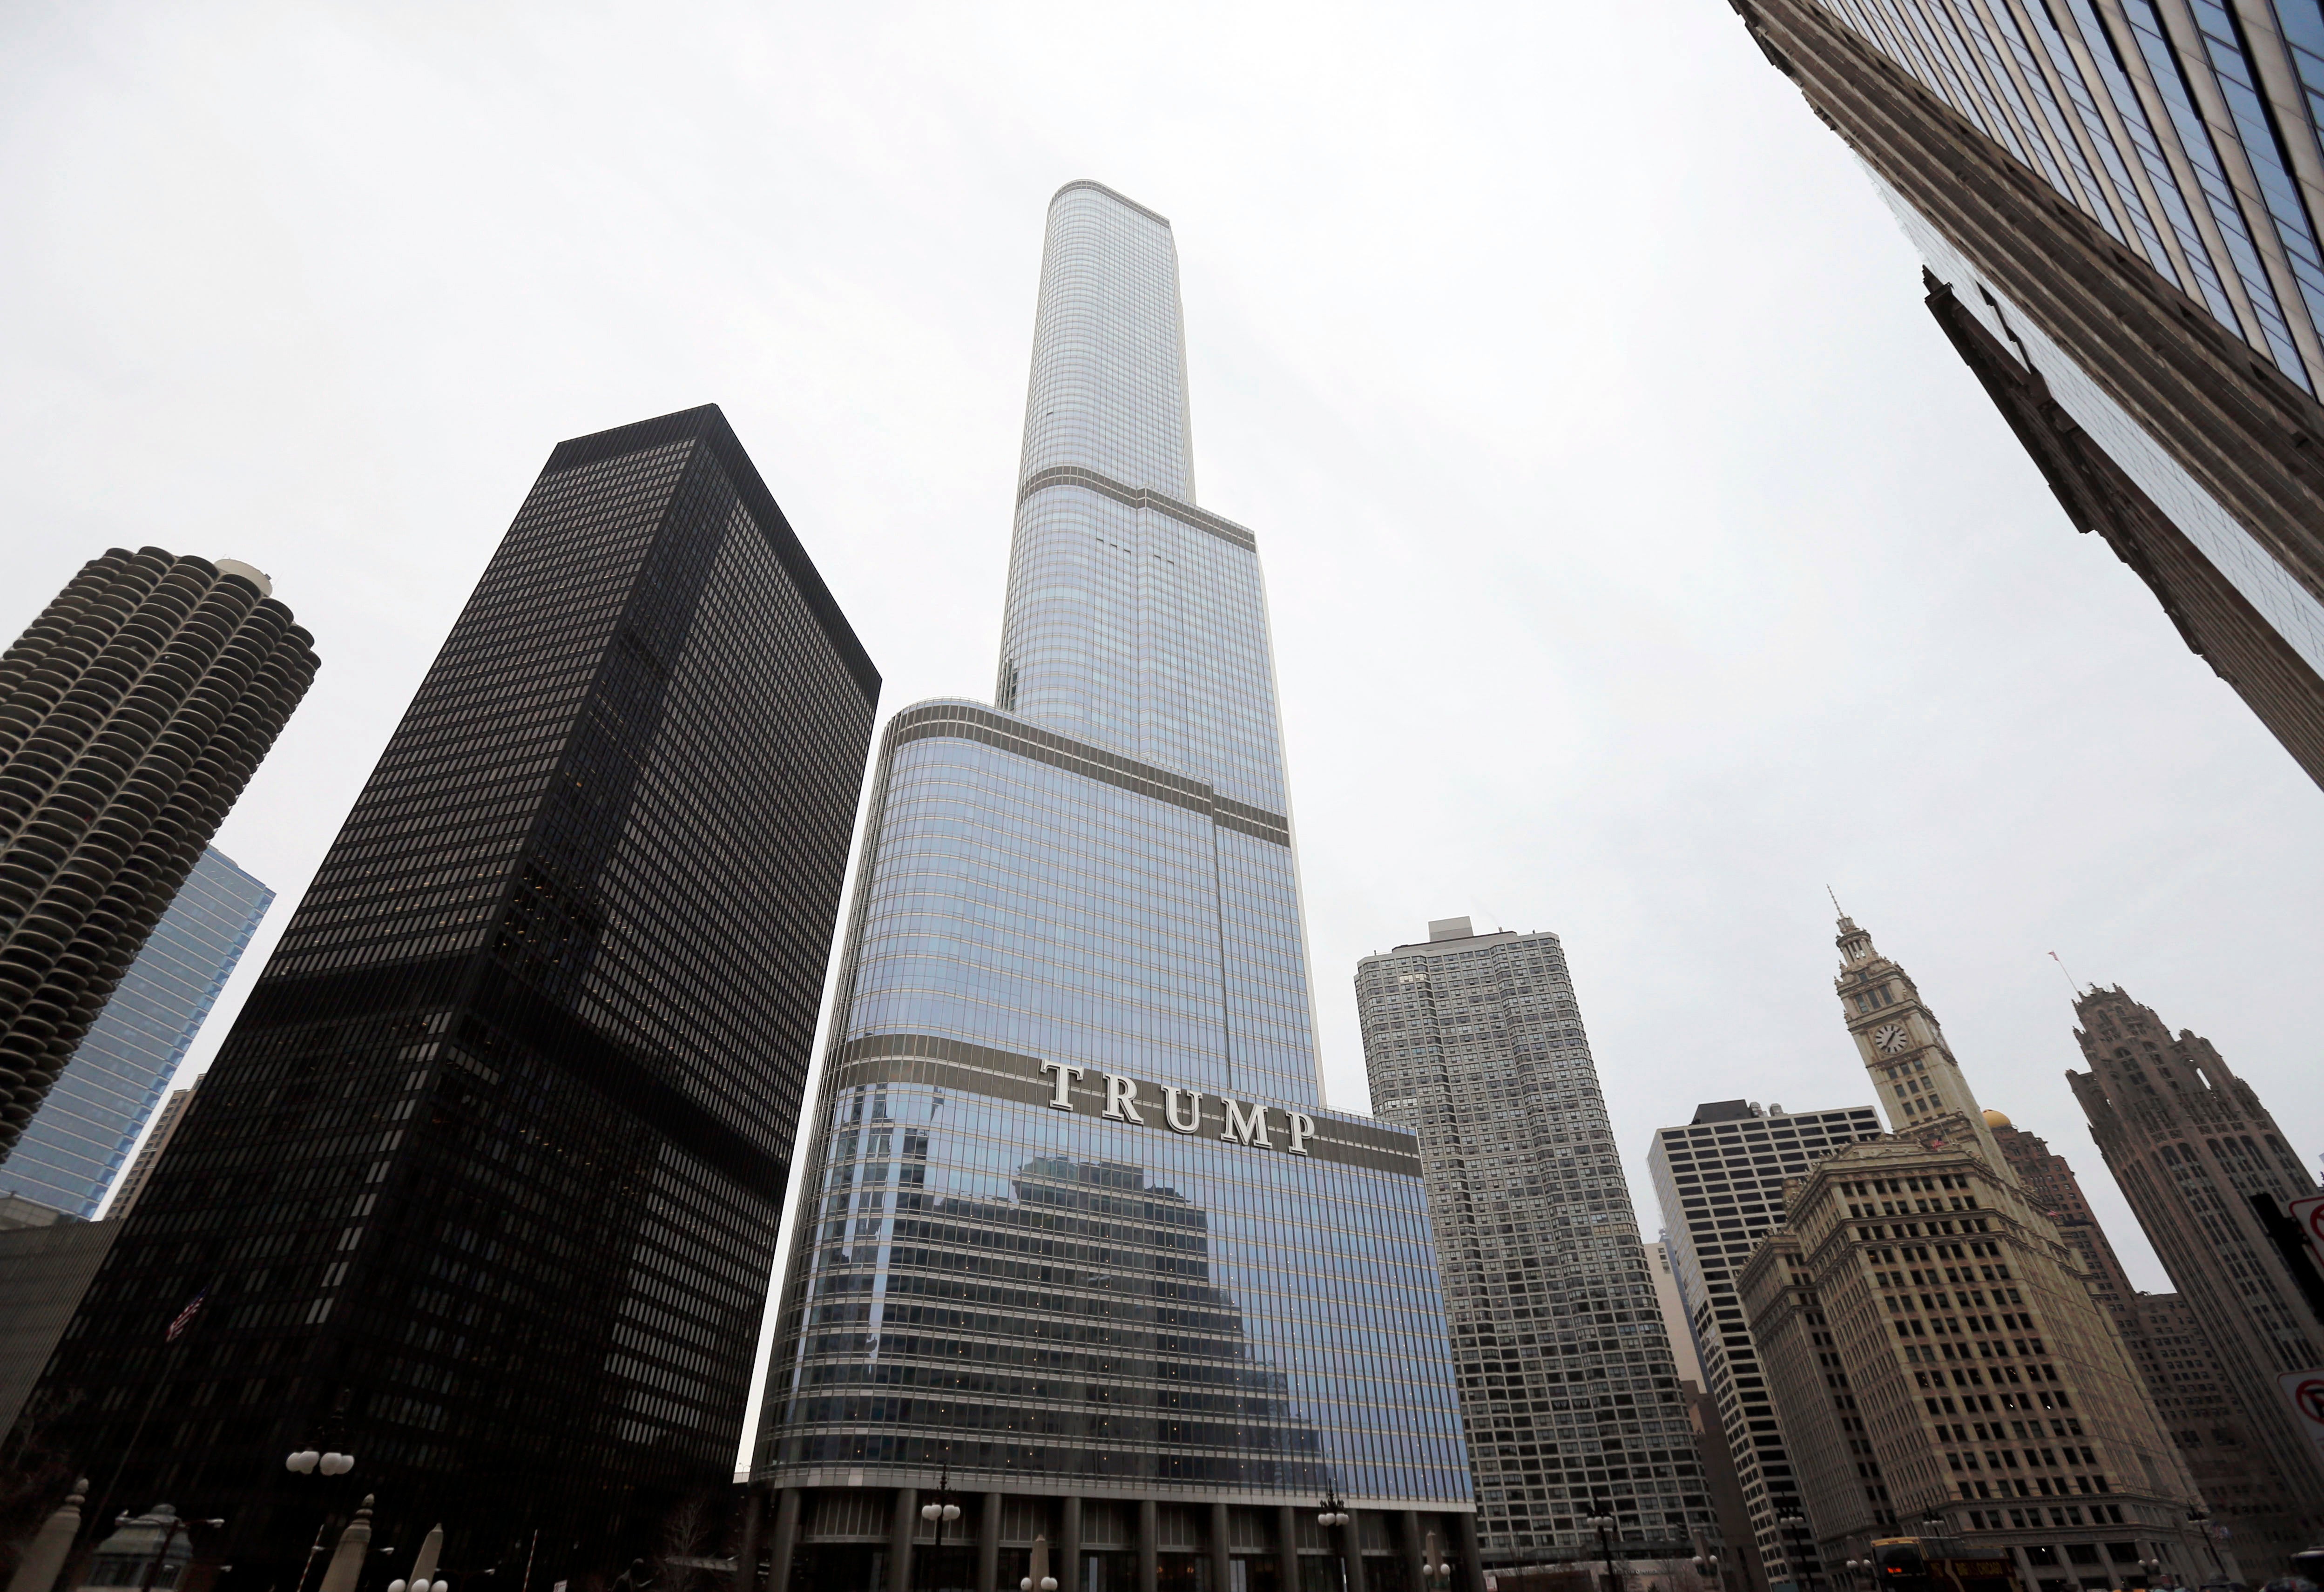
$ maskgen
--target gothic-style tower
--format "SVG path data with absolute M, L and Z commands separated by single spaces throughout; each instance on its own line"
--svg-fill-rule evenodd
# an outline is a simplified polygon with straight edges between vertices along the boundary
M 1949 1133 L 1975 1140 L 1976 1153 L 2002 1176 L 2015 1178 L 1932 1011 L 1923 1002 L 1913 981 L 1899 963 L 1877 952 L 1869 934 L 1843 915 L 1838 920 L 1841 968 L 1835 983 L 1847 1023 L 1894 1132 L 1916 1135 L 1941 1121 Z

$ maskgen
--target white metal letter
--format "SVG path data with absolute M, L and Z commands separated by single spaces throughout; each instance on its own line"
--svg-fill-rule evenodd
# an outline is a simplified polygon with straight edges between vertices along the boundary
M 1286 1110 L 1289 1137 L 1286 1148 L 1289 1153 L 1304 1155 L 1309 1154 L 1305 1146 L 1305 1140 L 1314 1134 L 1314 1124 L 1311 1118 L 1302 1113 Z
M 1132 1078 L 1108 1072 L 1104 1074 L 1106 1081 L 1106 1102 L 1103 1112 L 1105 1118 L 1143 1125 L 1143 1119 L 1137 1104 L 1137 1083 Z
M 1263 1103 L 1254 1106 L 1246 1115 L 1240 1102 L 1231 1100 L 1222 1100 L 1225 1115 L 1225 1128 L 1222 1135 L 1222 1140 L 1236 1140 L 1247 1146 L 1271 1148 L 1267 1120 L 1267 1108 Z
M 1079 1067 L 1073 1067 L 1056 1061 L 1046 1061 L 1039 1063 L 1040 1072 L 1056 1072 L 1055 1095 L 1049 1104 L 1051 1108 L 1070 1111 L 1074 1109 L 1069 1096 L 1070 1083 L 1083 1077 L 1084 1070 Z
M 1171 1129 L 1181 1134 L 1191 1134 L 1198 1131 L 1201 1126 L 1203 1095 L 1201 1091 L 1184 1090 L 1165 1084 L 1166 1122 Z M 1178 1111 L 1178 1099 L 1182 1092 L 1190 1096 L 1190 1113 L 1183 1121 Z

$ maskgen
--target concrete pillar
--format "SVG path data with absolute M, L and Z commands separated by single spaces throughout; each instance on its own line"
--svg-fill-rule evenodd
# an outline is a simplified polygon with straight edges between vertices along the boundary
M 733 1582 L 733 1592 L 757 1592 L 757 1558 L 767 1489 L 754 1486 L 746 1490 Z
M 1055 1572 L 1062 1592 L 1083 1592 L 1083 1564 L 1082 1500 L 1076 1495 L 1068 1495 L 1062 1500 L 1059 1536 L 1060 1564 Z
M 9 1585 L 8 1592 L 51 1592 L 79 1530 L 82 1506 L 89 1491 L 88 1477 L 77 1479 L 69 1496 L 43 1523 L 26 1547 Z
M 1139 1500 L 1137 1518 L 1138 1592 L 1158 1592 L 1158 1507 L 1155 1499 Z
M 1367 1592 L 1361 1548 L 1361 1514 L 1350 1509 L 1348 1524 L 1339 1529 L 1346 1569 L 1346 1592 Z
M 976 1592 L 998 1592 L 998 1561 L 1003 1495 L 996 1491 L 983 1494 L 979 1507 Z
M 1401 1511 L 1398 1520 L 1401 1552 L 1406 1565 L 1407 1583 L 1416 1592 L 1424 1592 L 1426 1585 L 1422 1576 L 1425 1546 L 1422 1525 L 1416 1510 Z
M 1212 1569 L 1212 1583 L 1215 1592 L 1230 1592 L 1232 1584 L 1231 1570 L 1231 1543 L 1229 1505 L 1223 1502 L 1214 1502 L 1210 1508 L 1209 1551 Z
M 890 1529 L 886 1592 L 911 1592 L 911 1565 L 915 1534 L 918 1520 L 918 1500 L 916 1487 L 901 1487 L 896 1490 Z
M 1291 1506 L 1278 1506 L 1277 1523 L 1280 1576 L 1285 1592 L 1300 1592 L 1297 1510 Z
M 1475 1514 L 1462 1511 L 1452 1518 L 1458 1543 L 1459 1573 L 1457 1580 L 1463 1592 L 1485 1592 L 1484 1577 Z
M 371 1534 L 371 1522 L 374 1501 L 372 1495 L 366 1495 L 350 1523 L 342 1532 L 320 1585 L 320 1592 L 354 1592 L 362 1572 Z
M 796 1555 L 803 1495 L 798 1488 L 783 1488 L 778 1495 L 770 1558 L 770 1561 L 767 1592 L 788 1592 L 793 1561 Z

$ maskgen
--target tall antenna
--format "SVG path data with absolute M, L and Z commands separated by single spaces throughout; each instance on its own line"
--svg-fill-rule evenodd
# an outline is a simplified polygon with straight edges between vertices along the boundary
M 2047 953 L 2052 961 L 2058 964 L 2063 976 L 2067 977 L 2070 988 L 2077 998 L 2083 990 L 2077 981 L 2073 980 L 2056 952 L 2052 951 Z
M 1845 916 L 1844 909 L 1840 907 L 1831 886 L 1827 884 L 1827 893 L 1834 906 L 1836 915 Z

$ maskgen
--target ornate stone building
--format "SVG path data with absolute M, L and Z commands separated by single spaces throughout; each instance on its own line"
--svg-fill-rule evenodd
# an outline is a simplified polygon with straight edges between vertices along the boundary
M 1742 1303 L 1794 1467 L 1808 1529 L 1826 1563 L 1865 1556 L 1870 1539 L 1904 1528 L 1959 1536 L 1981 1553 L 2015 1556 L 2029 1585 L 2061 1592 L 2097 1578 L 2086 1569 L 2070 1578 L 2063 1567 L 2116 1564 L 2132 1572 L 2147 1551 L 2183 1577 L 2209 1570 L 2199 1532 L 2187 1517 L 2195 1493 L 2112 1321 L 2095 1298 L 2079 1257 L 2013 1173 L 1938 1022 L 1901 966 L 1877 951 L 1868 934 L 1841 917 L 1838 989 L 1852 1038 L 1893 1126 L 1889 1137 L 1840 1150 L 1785 1189 L 1785 1225 L 1753 1253 L 1738 1277 Z
M 2257 1095 L 2233 1074 L 2210 1042 L 2187 1030 L 2174 1035 L 2156 1014 L 2116 988 L 2089 989 L 2076 1000 L 2077 1038 L 2090 1071 L 2067 1073 L 2103 1156 L 2221 1367 L 2241 1419 L 2218 1423 L 2215 1449 L 2247 1440 L 2260 1451 L 2259 1481 L 2235 1500 L 2235 1526 L 2246 1565 L 2257 1575 L 2324 1536 L 2324 1459 L 2305 1438 L 2278 1385 L 2282 1375 L 2324 1366 L 2324 1334 L 2250 1202 L 2255 1195 L 2281 1202 L 2314 1192 L 2314 1185 Z M 2205 1431 L 2203 1424 L 2181 1422 L 2180 1430 Z

